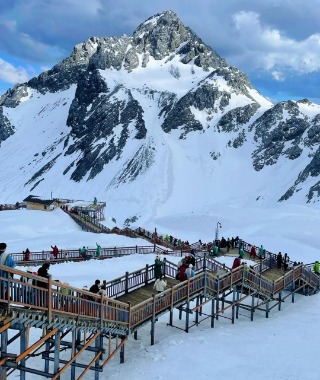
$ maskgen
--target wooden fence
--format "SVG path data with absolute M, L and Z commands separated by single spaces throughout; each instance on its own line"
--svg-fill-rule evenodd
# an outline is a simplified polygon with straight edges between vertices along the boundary
M 114 297 L 118 297 L 154 281 L 154 265 L 147 265 L 139 270 L 130 273 L 126 272 L 123 276 L 107 282 L 106 297 L 98 295 L 73 287 L 67 287 L 61 283 L 47 279 L 7 267 L 0 267 L 1 272 L 0 281 L 0 302 L 4 303 L 9 313 L 11 307 L 28 307 L 46 313 L 49 323 L 52 319 L 52 315 L 68 318 L 77 318 L 85 322 L 95 323 L 106 329 L 116 326 L 125 335 L 147 321 L 166 310 L 176 307 L 198 295 L 209 294 L 216 297 L 238 284 L 242 284 L 270 297 L 283 290 L 294 286 L 295 282 L 300 279 L 313 288 L 319 290 L 320 285 L 319 278 L 306 267 L 299 265 L 288 272 L 278 281 L 271 281 L 263 277 L 260 272 L 254 269 L 248 271 L 242 266 L 232 271 L 212 258 L 201 258 L 196 263 L 196 276 L 190 280 L 185 281 L 131 308 L 128 304 L 114 300 Z M 177 272 L 177 266 L 165 259 L 163 266 L 164 275 L 174 278 Z M 46 287 L 42 288 L 35 284 L 39 281 L 43 281 Z M 20 276 L 24 277 L 28 282 L 20 281 Z M 269 259 L 265 259 L 266 266 Z M 19 275 L 19 279 L 13 277 Z

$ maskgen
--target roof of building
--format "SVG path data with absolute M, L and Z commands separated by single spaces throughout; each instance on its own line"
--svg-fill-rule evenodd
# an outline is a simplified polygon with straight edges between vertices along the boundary
M 54 203 L 55 201 L 54 199 L 46 200 L 47 199 L 42 199 L 37 196 L 30 195 L 22 201 L 26 202 L 35 203 L 37 204 L 50 205 Z

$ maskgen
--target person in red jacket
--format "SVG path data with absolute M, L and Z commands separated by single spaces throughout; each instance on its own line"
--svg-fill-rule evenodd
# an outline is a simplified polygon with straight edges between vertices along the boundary
M 251 247 L 250 254 L 250 259 L 251 257 L 256 258 L 256 248 L 253 244 Z
M 236 259 L 235 257 L 233 264 L 232 269 L 239 268 L 237 267 L 241 266 L 241 257 L 237 257 Z
M 25 261 L 29 261 L 30 259 L 30 252 L 28 248 L 27 248 L 24 254 L 24 259 Z
M 55 259 L 57 258 L 59 251 L 56 245 L 54 246 L 55 247 L 51 246 L 53 255 Z
M 184 259 L 182 259 L 182 265 L 180 267 L 179 275 L 179 279 L 181 282 L 186 280 L 185 273 L 186 269 L 190 266 L 186 263 L 186 260 Z

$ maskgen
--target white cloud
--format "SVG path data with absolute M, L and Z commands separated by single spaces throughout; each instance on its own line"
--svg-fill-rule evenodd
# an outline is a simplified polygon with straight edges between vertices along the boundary
M 283 73 L 279 71 L 272 71 L 271 74 L 273 78 L 277 81 L 284 81 L 285 79 L 285 77 Z
M 0 58 L 0 79 L 6 82 L 13 84 L 24 82 L 28 80 L 29 79 L 29 75 L 26 70 L 22 67 L 16 67 Z
M 243 54 L 241 61 L 253 69 L 263 69 L 271 72 L 273 77 L 277 80 L 282 77 L 279 73 L 285 69 L 294 71 L 303 74 L 320 71 L 320 33 L 311 35 L 303 40 L 298 41 L 287 37 L 279 30 L 262 24 L 258 13 L 241 11 L 233 15 L 233 22 L 238 36 L 239 42 Z

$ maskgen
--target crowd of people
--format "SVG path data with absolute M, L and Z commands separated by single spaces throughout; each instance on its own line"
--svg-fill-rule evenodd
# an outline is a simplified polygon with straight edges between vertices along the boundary
M 79 248 L 79 257 L 80 257 L 85 260 L 88 260 L 94 257 L 96 258 L 100 258 L 101 256 L 101 249 L 102 251 L 101 245 L 97 244 L 96 242 L 96 247 L 94 250 L 90 248 L 90 253 L 88 246 L 84 246 L 81 248 Z M 51 245 L 51 250 L 47 258 L 51 261 L 61 258 L 66 262 L 68 262 L 70 258 L 69 255 L 68 251 L 64 251 L 62 257 L 62 250 L 59 258 L 59 250 L 57 246 L 58 245 Z M 31 253 L 28 247 L 26 250 L 22 252 L 23 256 L 23 261 L 28 262 L 28 261 L 32 261 Z
M 192 279 L 195 275 L 196 254 L 193 248 L 177 264 L 177 272 L 176 279 L 182 282 L 189 279 Z M 244 260 L 245 254 L 243 243 L 237 236 L 235 239 L 226 239 L 222 238 L 220 242 L 220 247 L 235 248 L 236 246 L 239 250 L 239 255 L 235 258 L 232 266 L 232 270 L 242 266 L 246 269 L 251 269 Z M 164 260 L 157 254 L 154 264 L 154 275 L 155 279 L 154 288 L 159 293 L 164 291 L 167 286 L 167 282 L 164 278 Z M 58 257 L 59 251 L 57 245 L 52 245 L 52 257 L 44 261 L 37 271 L 30 267 L 26 272 L 45 278 L 49 279 L 50 259 Z M 300 262 L 292 262 L 286 252 L 283 256 L 280 251 L 276 256 L 277 268 L 286 271 L 300 264 Z M 0 243 L 0 265 L 15 268 L 17 265 L 10 254 L 6 250 L 7 246 L 6 243 Z M 246 246 L 246 250 L 249 250 L 249 258 L 257 258 L 261 259 L 265 257 L 266 252 L 263 246 L 257 247 L 253 246 Z M 106 279 L 101 283 L 98 278 L 90 288 L 89 292 L 100 295 L 106 295 Z M 48 282 L 33 279 L 31 284 L 44 289 L 47 287 Z M 88 253 L 88 247 L 83 246 L 79 251 L 81 256 L 86 260 L 92 257 Z M 313 267 L 314 273 L 320 276 L 320 263 L 316 261 Z M 24 252 L 25 261 L 30 261 L 30 250 L 27 248 Z M 96 242 L 96 257 L 100 257 L 101 253 L 101 246 Z M 20 280 L 24 282 L 30 282 L 30 278 L 22 276 Z M 6 291 L 6 286 L 1 286 L 2 298 Z M 8 273 L 3 270 L 1 272 L 2 277 L 7 278 Z M 93 301 L 94 296 L 90 297 Z M 203 244 L 200 239 L 199 243 Z

